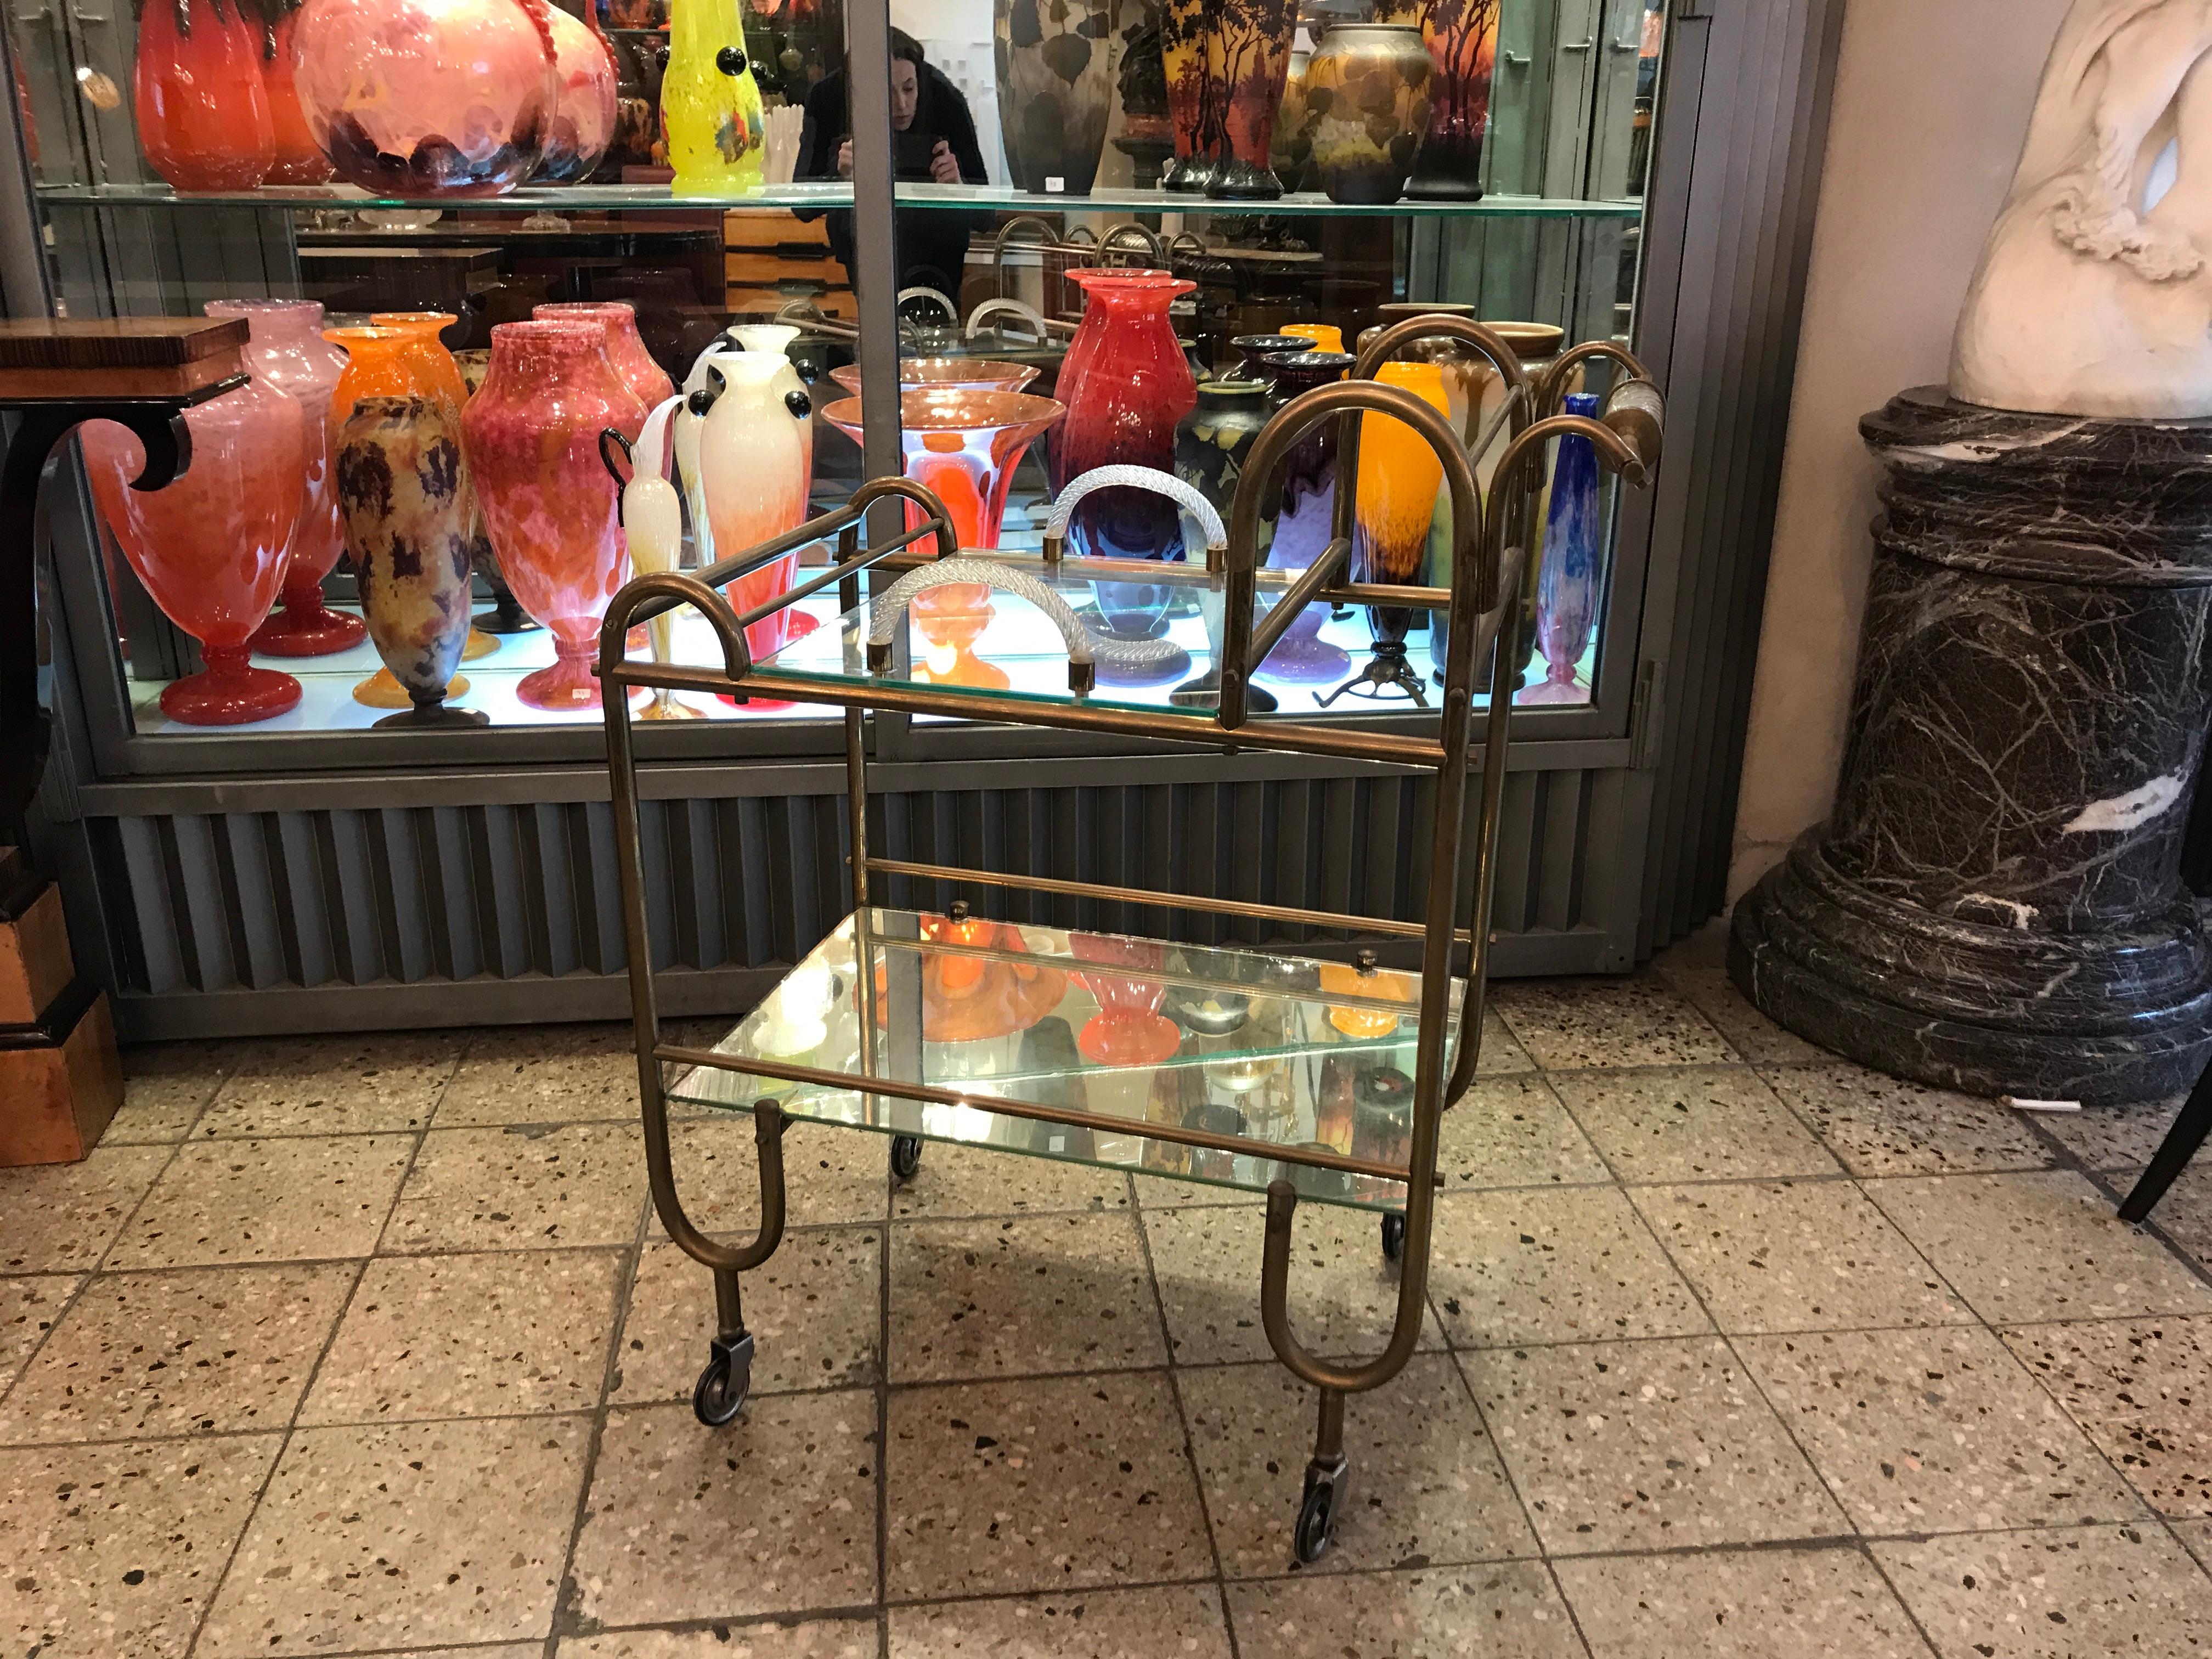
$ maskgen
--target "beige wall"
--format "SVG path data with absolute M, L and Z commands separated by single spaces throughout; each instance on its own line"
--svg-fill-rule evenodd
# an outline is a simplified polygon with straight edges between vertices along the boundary
M 1869 559 L 1876 471 L 1857 438 L 1856 421 L 1903 388 L 1945 380 L 1952 331 L 1984 236 L 2009 183 L 2045 55 L 2070 0 L 1850 0 L 1838 62 L 1737 817 L 1729 896 L 1737 896 L 1828 811 L 1840 763 Z

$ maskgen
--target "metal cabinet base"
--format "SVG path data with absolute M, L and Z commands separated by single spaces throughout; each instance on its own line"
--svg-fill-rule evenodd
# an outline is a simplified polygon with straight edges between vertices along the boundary
M 81 957 L 106 966 L 125 1040 L 622 1018 L 629 1007 L 610 811 L 605 801 L 154 812 L 52 826 L 50 847 L 86 898 Z M 872 797 L 871 836 L 887 857 L 995 867 L 1108 884 L 1162 884 L 1281 904 L 1417 919 L 1425 887 L 1412 836 L 1425 816 L 1411 778 L 1301 776 L 1085 787 L 951 788 Z M 848 909 L 842 796 L 827 793 L 648 800 L 643 810 L 651 925 L 672 1016 L 746 1008 Z M 1521 975 L 1619 972 L 1632 964 L 1635 865 L 1624 839 L 1634 774 L 1611 770 L 1516 772 L 1509 779 L 1497 913 L 1498 969 Z M 1229 940 L 1226 927 L 1112 904 L 1035 896 L 1018 921 Z M 1240 942 L 1328 955 L 1328 942 L 1284 934 Z M 888 902 L 928 902 L 919 884 L 893 879 Z

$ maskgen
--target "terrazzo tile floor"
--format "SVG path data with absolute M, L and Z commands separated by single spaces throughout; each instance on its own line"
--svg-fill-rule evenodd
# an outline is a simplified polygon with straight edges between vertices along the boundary
M 1501 986 L 1478 1089 L 1448 1122 L 1430 1306 L 1419 1352 L 1398 1381 L 1349 1407 L 1354 1493 L 1330 1555 L 1297 1570 L 1288 1543 L 1313 1413 L 1257 1329 L 1260 1211 L 1238 1194 L 931 1146 L 912 1185 L 893 1187 L 876 1139 L 801 1125 L 787 1140 L 794 1226 L 745 1295 L 760 1352 L 744 1416 L 709 1432 L 687 1404 L 711 1319 L 711 1285 L 649 1215 L 623 1030 L 607 1027 L 170 1046 L 129 1053 L 130 1102 L 85 1164 L 0 1175 L 0 1659 L 460 1655 L 483 1659 L 1268 1659 L 1589 1658 L 2078 1659 L 2212 1653 L 2212 1167 L 2185 1179 L 2148 1230 L 2112 1218 L 2172 1105 L 2045 1120 L 1862 1073 L 1777 1031 L 1735 997 L 1707 934 L 1634 979 Z M 1309 1207 L 1299 1213 L 1291 1312 L 1311 1346 L 1351 1356 L 1380 1342 L 1396 1291 L 1370 1218 Z M 744 1231 L 757 1209 L 749 1122 L 695 1119 L 678 1125 L 678 1174 L 708 1226 Z

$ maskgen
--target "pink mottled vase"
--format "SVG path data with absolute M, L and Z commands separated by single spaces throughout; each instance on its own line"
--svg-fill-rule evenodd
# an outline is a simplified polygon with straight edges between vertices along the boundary
M 324 307 L 319 302 L 271 298 L 207 301 L 204 311 L 211 318 L 245 318 L 251 333 L 245 356 L 252 371 L 294 398 L 301 410 L 306 459 L 301 508 L 292 535 L 282 589 L 283 608 L 260 626 L 251 641 L 253 650 L 265 655 L 299 657 L 325 655 L 351 648 L 364 637 L 361 619 L 326 607 L 322 586 L 344 549 L 343 532 L 330 475 L 332 441 L 330 404 L 348 360 L 344 352 L 321 336 Z
M 674 382 L 648 351 L 638 330 L 635 307 L 629 301 L 548 302 L 533 307 L 532 318 L 540 320 L 590 321 L 605 328 L 609 362 L 622 381 L 651 409 L 674 394 Z
M 443 706 L 471 627 L 472 493 L 462 456 L 457 417 L 439 401 L 419 396 L 379 396 L 359 400 L 340 435 L 336 464 L 337 489 L 370 635 L 385 665 L 410 696 L 413 708 L 378 722 L 379 726 L 483 726 L 488 715 Z
M 586 177 L 599 165 L 614 136 L 617 111 L 617 68 L 610 44 L 592 28 L 550 0 L 523 0 L 549 27 L 555 51 L 556 89 L 552 120 L 548 126 L 537 179 L 548 182 L 571 182 Z
M 628 550 L 618 520 L 618 490 L 600 458 L 599 434 L 611 427 L 635 441 L 648 407 L 616 374 L 607 357 L 605 329 L 598 322 L 562 320 L 507 324 L 494 327 L 489 376 L 462 413 L 463 443 L 489 536 L 509 586 L 525 608 L 554 633 L 557 660 L 521 681 L 516 694 L 528 706 L 554 711 L 592 709 L 600 705 L 599 684 L 591 670 L 606 605 L 628 576 Z
M 205 669 L 167 685 L 159 701 L 168 718 L 192 725 L 231 725 L 270 718 L 297 706 L 302 690 L 293 676 L 250 665 L 249 637 L 267 615 L 283 580 L 289 541 L 301 513 L 304 465 L 303 418 L 295 400 L 256 375 L 246 386 L 185 411 L 192 459 L 185 475 L 157 492 L 129 488 L 145 465 L 143 444 L 126 429 L 105 420 L 88 422 L 80 431 L 94 497 L 125 557 L 163 613 L 200 641 Z

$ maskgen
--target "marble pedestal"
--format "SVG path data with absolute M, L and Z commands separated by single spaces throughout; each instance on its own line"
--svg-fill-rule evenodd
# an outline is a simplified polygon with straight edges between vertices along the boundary
M 1818 1044 L 1893 1074 L 1970 1092 L 2117 1103 L 2185 1091 L 2212 1055 L 2212 953 L 2179 866 L 2212 703 L 2212 421 L 2139 422 L 2052 417 L 1978 408 L 1929 389 L 1904 394 L 1861 427 L 1887 474 L 1846 755 L 1834 814 L 1737 906 L 1729 952 L 1734 980 L 1769 1018 Z

